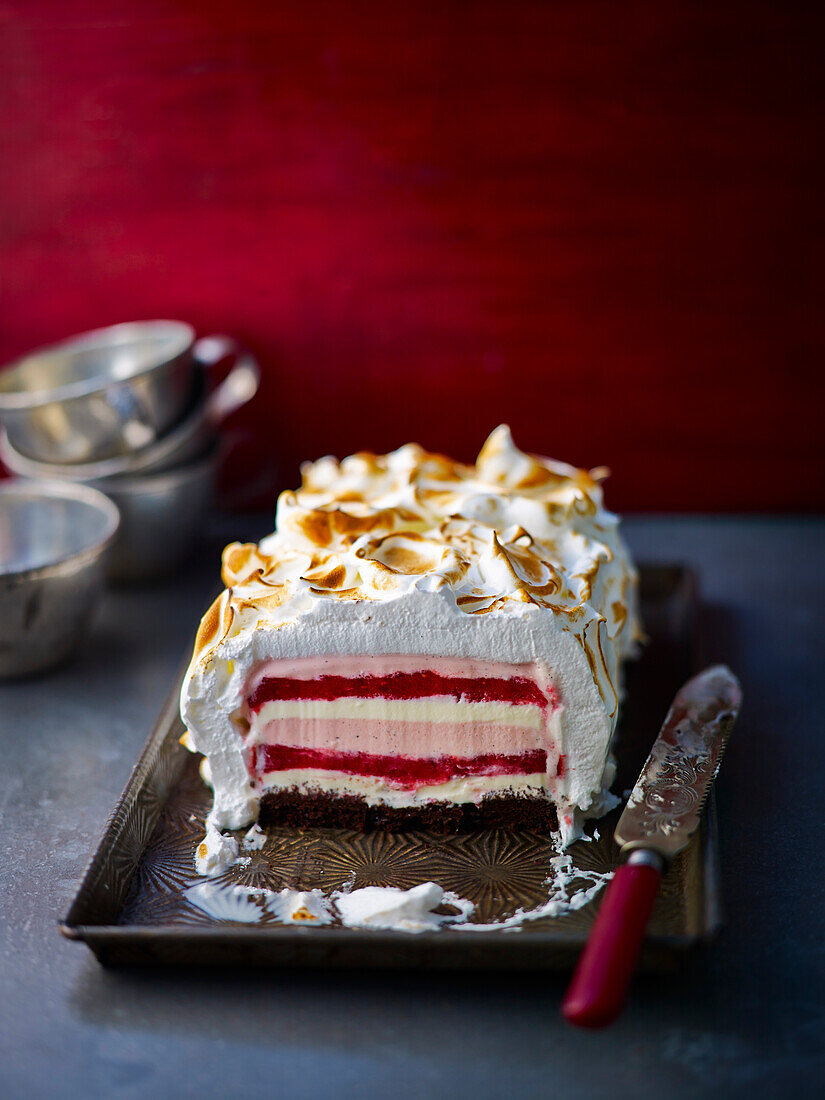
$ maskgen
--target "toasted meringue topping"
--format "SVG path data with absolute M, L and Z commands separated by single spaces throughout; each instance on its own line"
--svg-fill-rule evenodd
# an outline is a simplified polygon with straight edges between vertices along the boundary
M 618 703 L 619 666 L 638 633 L 635 606 L 636 576 L 619 534 L 617 517 L 604 509 L 601 482 L 608 474 L 604 467 L 588 472 L 553 460 L 524 454 L 514 446 L 509 429 L 502 425 L 491 434 L 472 467 L 409 444 L 385 456 L 359 452 L 339 462 L 330 456 L 302 467 L 302 487 L 280 494 L 275 532 L 257 545 L 233 543 L 223 553 L 223 580 L 228 588 L 204 617 L 192 662 L 203 664 L 224 640 L 243 631 L 293 624 L 321 600 L 387 601 L 419 589 L 442 595 L 468 616 L 524 614 L 529 607 L 551 611 L 561 629 L 572 634 L 583 650 L 608 714 L 615 715 Z

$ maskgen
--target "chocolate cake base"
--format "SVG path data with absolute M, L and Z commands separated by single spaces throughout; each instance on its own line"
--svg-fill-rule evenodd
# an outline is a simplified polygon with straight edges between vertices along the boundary
M 356 796 L 319 793 L 308 795 L 292 788 L 262 795 L 259 812 L 259 822 L 263 825 L 286 825 L 292 827 L 338 827 L 362 832 L 371 830 L 402 831 L 422 830 L 440 834 L 463 833 L 495 828 L 510 828 L 545 834 L 559 828 L 555 805 L 542 797 L 487 795 L 478 803 L 457 804 L 445 802 L 436 802 L 418 807 L 371 806 Z

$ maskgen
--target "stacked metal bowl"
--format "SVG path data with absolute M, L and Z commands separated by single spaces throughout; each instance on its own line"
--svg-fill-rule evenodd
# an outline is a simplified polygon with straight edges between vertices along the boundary
M 228 337 L 195 338 L 195 331 L 181 321 L 142 321 L 96 330 L 30 354 L 0 370 L 0 459 L 15 478 L 0 484 L 0 677 L 40 671 L 68 657 L 89 624 L 105 580 L 142 581 L 171 573 L 186 561 L 213 498 L 219 458 L 221 421 L 255 395 L 261 377 L 257 363 Z M 232 368 L 218 385 L 211 385 L 210 370 L 232 356 Z
M 154 320 L 110 326 L 29 354 L 0 371 L 0 460 L 20 480 L 5 484 L 0 495 L 0 585 L 13 586 L 25 617 L 23 573 L 64 566 L 69 557 L 97 552 L 110 578 L 120 581 L 144 580 L 169 574 L 185 562 L 213 499 L 219 456 L 219 427 L 225 418 L 255 395 L 260 379 L 257 363 L 227 336 L 196 337 L 190 325 L 176 321 Z M 234 363 L 219 385 L 211 385 L 210 371 L 231 356 Z M 0 635 L 0 675 L 3 670 L 4 639 Z

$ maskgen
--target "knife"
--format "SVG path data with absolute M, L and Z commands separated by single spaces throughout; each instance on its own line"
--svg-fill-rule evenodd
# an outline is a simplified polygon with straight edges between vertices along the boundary
M 686 683 L 677 694 L 613 835 L 627 861 L 616 869 L 565 997 L 561 1011 L 568 1022 L 584 1027 L 601 1027 L 613 1021 L 621 1012 L 664 870 L 671 859 L 686 847 L 698 825 L 703 805 L 721 763 L 721 759 L 741 703 L 741 686 L 731 671 L 722 665 L 710 667 Z

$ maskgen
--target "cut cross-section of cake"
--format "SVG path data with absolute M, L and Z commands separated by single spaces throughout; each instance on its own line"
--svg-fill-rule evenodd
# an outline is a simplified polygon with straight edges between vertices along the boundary
M 464 830 L 495 825 L 561 831 L 566 839 L 576 835 L 582 816 L 603 811 L 611 774 L 609 751 L 621 694 L 621 664 L 636 636 L 635 573 L 618 532 L 618 520 L 602 508 L 601 471 L 588 472 L 518 452 L 504 427 L 489 438 L 475 466 L 465 466 L 410 444 L 389 455 L 357 454 L 339 463 L 329 457 L 304 468 L 302 489 L 280 496 L 275 533 L 258 544 L 231 544 L 224 553 L 223 575 L 227 588 L 204 617 L 182 692 L 181 709 L 192 746 L 205 754 L 215 799 L 210 822 L 219 828 L 238 828 L 255 819 L 298 825 Z
M 269 661 L 254 670 L 244 694 L 243 718 L 250 724 L 245 737 L 248 767 L 261 792 L 261 819 L 327 823 L 333 820 L 359 828 L 369 825 L 462 828 L 495 820 L 546 828 L 553 823 L 553 806 L 545 793 L 564 765 L 560 752 L 556 694 L 543 671 L 535 664 L 507 665 L 468 658 L 394 655 L 305 658 Z

